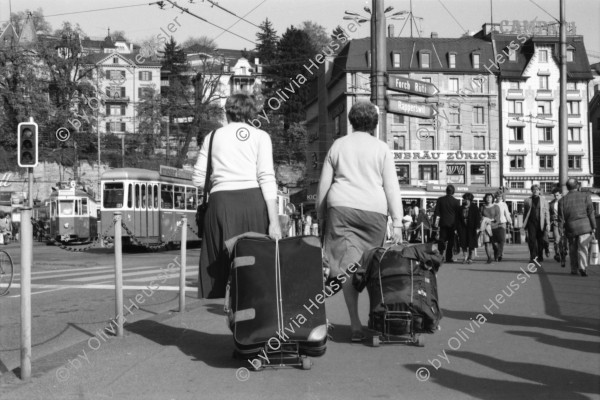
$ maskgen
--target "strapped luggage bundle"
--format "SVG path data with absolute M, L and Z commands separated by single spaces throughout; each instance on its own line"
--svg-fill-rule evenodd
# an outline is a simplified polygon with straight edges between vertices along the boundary
M 234 238 L 229 246 L 232 263 L 225 308 L 228 318 L 229 326 L 233 333 L 235 348 L 235 355 L 239 358 L 248 359 L 256 370 L 266 366 L 300 366 L 304 369 L 309 369 L 311 364 L 307 356 L 321 356 L 326 352 L 327 328 L 324 300 L 326 296 L 323 285 L 322 255 L 319 238 L 315 236 L 292 237 L 276 241 L 261 235 L 253 235 L 253 237 Z
M 425 343 L 420 333 L 434 333 L 438 328 L 442 315 L 438 302 L 436 273 L 441 263 L 442 258 L 435 244 L 428 244 L 405 245 L 399 244 L 375 248 L 364 253 L 354 275 L 353 284 L 360 293 L 367 286 L 370 300 L 369 328 L 381 334 L 373 338 L 373 345 L 377 346 L 381 335 L 384 342 L 397 343 L 413 343 L 421 346 Z

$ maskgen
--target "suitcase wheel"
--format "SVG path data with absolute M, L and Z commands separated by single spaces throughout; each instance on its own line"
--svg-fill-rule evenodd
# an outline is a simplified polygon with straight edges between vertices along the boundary
M 379 336 L 373 336 L 372 339 L 372 346 L 375 347 L 379 347 L 380 345 L 380 340 Z
M 312 364 L 311 359 L 307 357 L 302 357 L 301 362 L 301 366 L 303 370 L 310 370 L 312 366 Z
M 425 340 L 424 336 L 419 334 L 420 335 L 416 335 L 414 339 L 414 344 L 418 347 L 424 347 L 425 345 Z

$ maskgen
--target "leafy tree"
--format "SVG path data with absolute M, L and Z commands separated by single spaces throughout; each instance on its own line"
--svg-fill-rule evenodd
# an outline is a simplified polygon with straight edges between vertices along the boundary
M 11 13 L 10 21 L 18 34 L 20 34 L 23 26 L 26 21 L 29 14 L 31 13 L 32 18 L 36 33 L 41 34 L 50 34 L 52 30 L 51 24 L 45 19 L 43 9 L 39 8 L 34 11 L 27 9 L 24 11 L 17 12 L 15 13 Z M 3 27 L 4 28 L 9 24 L 6 22 Z
M 182 47 L 184 48 L 188 48 L 194 45 L 198 45 L 208 50 L 217 50 L 218 46 L 217 42 L 212 38 L 202 35 L 204 36 L 193 37 L 189 37 L 183 42 Z
M 327 47 L 331 40 L 327 35 L 325 27 L 316 23 L 312 21 L 305 21 L 298 27 L 307 34 L 310 39 L 311 44 L 315 55 L 320 52 Z

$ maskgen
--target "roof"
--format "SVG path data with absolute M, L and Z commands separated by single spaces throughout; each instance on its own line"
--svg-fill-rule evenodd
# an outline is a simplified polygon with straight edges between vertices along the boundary
M 500 76 L 505 78 L 518 77 L 522 77 L 523 73 L 534 53 L 534 47 L 545 44 L 553 46 L 552 55 L 557 64 L 559 63 L 560 43 L 559 38 L 555 36 L 534 36 L 522 43 L 517 37 L 517 35 L 509 35 L 497 34 L 494 36 L 497 46 L 497 50 L 499 54 L 504 50 L 508 52 L 507 48 L 512 41 L 521 46 L 516 50 L 517 56 L 516 62 L 505 62 L 500 65 Z M 583 80 L 592 79 L 591 69 L 589 63 L 582 36 L 567 36 L 567 46 L 574 50 L 573 57 L 573 62 L 567 62 L 567 79 L 576 80 Z
M 127 179 L 140 180 L 144 180 L 159 181 L 161 178 L 158 172 L 145 169 L 133 168 L 118 168 L 114 169 L 111 169 L 105 172 L 101 176 L 101 180 L 105 181 L 108 180 L 123 180 Z
M 0 47 L 6 45 L 16 42 L 18 40 L 18 36 L 12 24 L 10 22 L 6 27 L 2 33 L 0 33 Z
M 195 44 L 184 49 L 184 51 L 188 58 L 193 58 L 195 54 L 202 53 L 211 55 L 217 57 L 223 57 L 227 63 L 231 65 L 235 64 L 235 60 L 236 61 L 244 56 L 242 54 L 243 50 L 232 49 L 228 49 L 212 48 L 197 44 Z M 254 60 L 249 60 L 252 65 Z
M 84 64 L 91 64 L 96 65 L 109 58 L 117 56 L 129 62 L 130 64 L 143 67 L 143 66 L 150 67 L 160 67 L 162 63 L 140 56 L 139 59 L 144 62 L 138 62 L 136 58 L 139 52 L 132 53 L 130 54 L 118 53 L 92 53 L 85 56 L 82 60 Z
M 19 45 L 30 44 L 37 42 L 37 37 L 36 30 L 30 13 L 21 30 L 19 38 Z

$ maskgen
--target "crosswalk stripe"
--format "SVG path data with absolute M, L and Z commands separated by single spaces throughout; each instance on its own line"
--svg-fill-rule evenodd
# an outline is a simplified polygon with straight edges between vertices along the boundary
M 109 271 L 114 270 L 114 267 L 106 267 L 100 271 L 89 271 L 85 270 L 81 272 L 72 272 L 68 273 L 44 276 L 34 275 L 32 276 L 32 280 L 48 279 L 55 278 L 59 278 L 73 276 L 91 275 Z M 156 267 L 143 266 L 145 267 L 137 267 L 127 268 L 128 271 L 141 270 L 151 270 Z M 114 277 L 114 272 L 113 275 Z
M 131 279 L 126 279 L 127 282 L 149 282 L 153 280 L 156 280 L 156 276 L 152 276 L 152 277 L 139 278 Z M 186 271 L 186 277 L 195 277 L 199 274 L 198 273 L 197 271 L 193 272 L 189 271 Z M 167 275 L 168 280 L 169 279 L 173 278 L 177 278 L 180 276 L 179 273 L 174 273 L 176 274 L 171 274 Z M 161 280 L 164 279 L 163 275 L 162 277 L 161 275 Z
M 35 284 L 31 284 L 31 288 L 46 289 L 60 288 L 81 289 L 106 289 L 115 290 L 115 286 L 108 284 L 103 284 L 65 285 L 53 285 Z M 130 285 L 123 285 L 123 290 L 140 290 L 142 289 L 158 291 L 179 291 L 179 286 L 161 286 L 156 289 L 150 289 L 146 286 Z M 184 291 L 196 291 L 199 290 L 195 287 L 186 287 Z M 19 283 L 13 283 L 10 287 L 16 289 L 21 287 Z
M 96 275 L 94 276 L 77 278 L 67 279 L 63 280 L 66 282 L 87 282 L 111 278 L 114 278 L 115 274 L 113 273 L 111 274 Z M 154 279 L 158 279 L 158 275 L 162 273 L 162 272 L 166 273 L 166 269 L 162 271 L 158 269 L 152 270 L 147 270 L 139 272 L 124 272 L 122 277 L 135 276 L 142 275 L 153 274 Z

